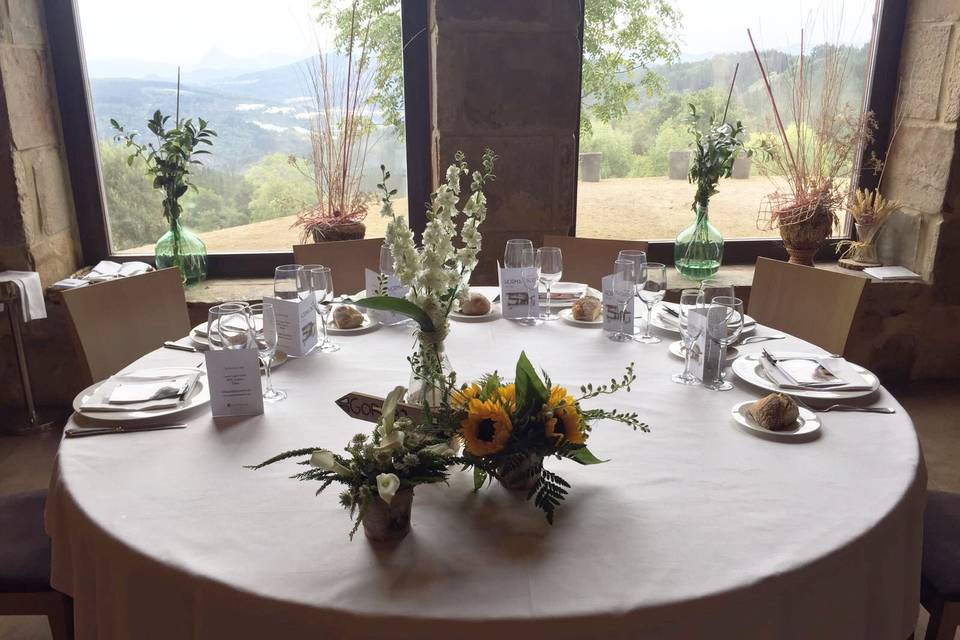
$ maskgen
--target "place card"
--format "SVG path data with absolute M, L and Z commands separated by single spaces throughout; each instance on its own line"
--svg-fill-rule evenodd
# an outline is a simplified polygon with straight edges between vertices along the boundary
M 258 353 L 256 349 L 226 349 L 205 352 L 207 378 L 210 389 L 210 404 L 213 417 L 262 415 L 264 410 Z
M 622 317 L 620 316 L 619 307 L 613 288 L 614 274 L 602 278 L 601 282 L 603 310 L 602 314 L 604 331 L 616 333 L 621 332 L 631 335 L 635 333 L 634 315 L 635 311 L 635 296 L 631 294 L 628 300 Z
M 710 382 L 718 380 L 722 365 L 721 360 L 722 355 L 720 344 L 710 338 L 708 330 L 708 322 L 712 329 L 712 334 L 717 335 L 726 328 L 721 329 L 717 326 L 726 324 L 726 314 L 724 309 L 716 306 L 690 309 L 687 316 L 688 333 L 692 338 L 691 356 L 692 370 L 696 378 L 702 382 Z
M 384 295 L 396 298 L 405 298 L 410 288 L 400 283 L 399 279 L 395 276 L 387 276 L 384 285 Z M 366 293 L 368 297 L 377 296 L 381 285 L 381 274 L 368 268 L 365 271 L 365 279 Z M 387 325 L 394 325 L 409 320 L 405 315 L 392 312 L 371 310 L 370 314 L 381 323 Z
M 498 262 L 498 272 L 502 313 L 503 317 L 509 319 L 522 319 L 539 316 L 540 310 L 540 303 L 538 293 L 539 285 L 529 290 L 524 282 L 524 268 L 506 268 L 500 267 Z
M 278 338 L 278 350 L 284 352 L 291 357 L 301 357 L 307 354 L 316 346 L 318 338 L 317 315 L 315 304 L 315 295 L 312 291 L 307 298 L 296 300 L 288 300 L 271 297 L 264 297 L 263 301 L 273 305 L 277 328 Z

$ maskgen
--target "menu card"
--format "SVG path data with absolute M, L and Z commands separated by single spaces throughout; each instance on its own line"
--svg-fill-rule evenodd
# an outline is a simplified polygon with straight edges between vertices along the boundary
M 501 295 L 501 305 L 503 317 L 509 319 L 523 319 L 531 316 L 538 317 L 540 312 L 540 306 L 538 292 L 538 285 L 528 290 L 523 276 L 525 269 L 521 268 L 503 268 L 498 265 L 498 272 Z
M 392 275 L 385 278 L 384 289 L 384 295 L 396 298 L 405 298 L 410 288 L 402 284 L 397 277 Z M 365 271 L 365 283 L 367 297 L 377 296 L 380 289 L 381 279 L 381 274 L 368 268 Z M 394 325 L 406 321 L 407 317 L 398 313 L 374 310 L 370 310 L 370 314 L 381 323 L 387 325 Z
M 603 310 L 602 314 L 604 331 L 615 332 L 622 332 L 631 335 L 635 333 L 634 315 L 635 311 L 635 295 L 629 295 L 622 318 L 620 314 L 620 307 L 614 294 L 614 274 L 602 277 L 602 298 Z
M 693 341 L 691 352 L 692 370 L 696 378 L 703 382 L 709 382 L 717 380 L 722 367 L 721 358 L 721 345 L 709 337 L 711 332 L 715 337 L 727 329 L 717 326 L 725 324 L 726 320 L 725 308 L 716 307 L 690 308 L 687 318 L 688 331 Z M 708 333 L 708 323 L 711 329 Z
M 206 366 L 211 398 L 210 406 L 214 417 L 260 415 L 264 411 L 258 354 L 256 349 L 227 349 L 205 352 Z
M 271 297 L 264 297 L 264 303 L 273 304 L 276 321 L 278 337 L 278 350 L 283 352 L 292 357 L 301 357 L 307 354 L 315 347 L 318 338 L 317 325 L 317 315 L 315 307 L 315 295 L 312 291 L 307 298 L 299 300 L 287 300 Z

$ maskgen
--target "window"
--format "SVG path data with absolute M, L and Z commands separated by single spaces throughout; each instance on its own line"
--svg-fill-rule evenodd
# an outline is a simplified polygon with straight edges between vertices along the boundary
M 837 44 L 846 64 L 840 99 L 855 114 L 861 113 L 865 95 L 870 95 L 871 67 L 875 52 L 874 13 L 883 7 L 872 0 L 826 0 L 812 12 L 795 3 L 747 0 L 732 7 L 709 0 L 585 0 L 584 49 L 580 147 L 581 159 L 577 206 L 577 234 L 590 237 L 636 239 L 670 242 L 693 221 L 691 206 L 695 189 L 685 179 L 690 160 L 689 104 L 695 104 L 702 122 L 712 114 L 723 114 L 730 96 L 727 121 L 742 121 L 746 130 L 745 141 L 752 146 L 775 131 L 771 106 L 745 29 L 750 28 L 782 111 L 787 106 L 790 75 L 800 53 L 800 35 L 803 28 L 806 74 L 817 87 L 823 81 L 822 64 L 831 44 Z M 710 206 L 710 218 L 727 239 L 777 238 L 779 233 L 757 222 L 764 196 L 785 186 L 784 178 L 762 176 L 755 159 L 738 159 L 733 178 L 722 180 Z M 852 153 L 849 165 L 850 175 L 857 175 L 858 153 Z M 899 50 L 899 43 L 886 34 L 882 46 Z M 873 102 L 889 101 L 889 95 L 873 92 Z M 784 116 L 786 128 L 796 127 L 794 119 Z M 846 233 L 846 223 L 842 220 L 836 235 Z M 752 261 L 756 253 L 742 257 Z

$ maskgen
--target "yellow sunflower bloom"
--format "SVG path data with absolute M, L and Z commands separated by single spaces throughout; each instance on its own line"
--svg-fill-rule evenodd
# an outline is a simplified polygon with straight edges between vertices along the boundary
M 561 387 L 552 387 L 547 405 L 547 412 L 552 415 L 544 421 L 545 434 L 548 439 L 556 440 L 558 445 L 565 440 L 574 444 L 584 444 L 587 434 L 583 428 L 581 415 L 573 397 L 567 393 L 566 389 Z
M 502 450 L 508 441 L 512 428 L 510 416 L 499 403 L 492 401 L 481 401 L 475 398 L 470 400 L 468 407 L 468 414 L 461 424 L 461 432 L 467 452 L 479 456 L 484 456 L 496 453 Z
M 497 395 L 501 404 L 512 414 L 516 411 L 516 389 L 515 384 L 511 383 L 498 388 Z
M 455 409 L 466 409 L 472 399 L 478 398 L 481 390 L 480 386 L 475 383 L 458 390 L 455 390 L 451 395 L 450 404 Z

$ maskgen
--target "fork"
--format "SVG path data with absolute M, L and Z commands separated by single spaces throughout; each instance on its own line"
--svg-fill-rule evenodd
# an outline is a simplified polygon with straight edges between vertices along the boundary
M 825 408 L 815 408 L 805 402 L 799 397 L 791 395 L 790 397 L 800 406 L 814 413 L 824 413 L 833 411 L 846 412 L 861 412 L 868 413 L 891 414 L 895 413 L 895 409 L 887 407 L 862 407 L 844 404 L 834 404 L 830 405 Z
M 744 345 L 753 343 L 760 342 L 785 339 L 787 337 L 784 335 L 776 335 L 774 336 L 751 336 L 744 338 L 740 340 L 739 344 Z

